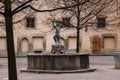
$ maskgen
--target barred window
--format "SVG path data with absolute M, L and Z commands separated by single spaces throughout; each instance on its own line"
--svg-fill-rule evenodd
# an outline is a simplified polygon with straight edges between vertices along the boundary
M 64 23 L 65 28 L 66 27 L 70 27 L 70 18 L 69 17 L 65 17 L 62 19 Z
M 26 26 L 29 28 L 34 28 L 35 26 L 35 19 L 33 18 L 26 18 L 26 23 L 27 21 Z
M 106 24 L 106 18 L 104 17 L 98 17 L 97 20 L 97 27 L 100 28 L 105 28 Z

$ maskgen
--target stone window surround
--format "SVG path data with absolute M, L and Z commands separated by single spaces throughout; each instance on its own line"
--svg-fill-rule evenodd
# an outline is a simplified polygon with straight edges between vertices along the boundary
M 26 16 L 26 19 L 24 25 L 25 25 L 25 29 L 29 30 L 34 29 L 36 29 L 36 18 L 35 14 L 30 15 Z M 34 27 L 27 27 L 27 18 L 34 18 Z
M 100 40 L 101 43 L 100 44 L 101 52 L 106 51 L 104 48 L 104 38 L 107 37 L 114 37 L 115 40 L 114 41 L 115 44 L 114 49 L 115 51 L 117 48 L 117 38 L 118 40 L 117 34 L 107 33 L 109 34 L 102 34 L 100 38 L 100 36 L 101 35 L 92 35 L 94 36 L 90 38 L 91 44 L 91 52 L 92 50 L 92 45 L 93 37 L 97 37 L 101 39 Z
M 102 34 L 101 43 L 101 48 L 104 49 L 104 38 L 107 37 L 113 37 L 114 39 L 115 46 L 114 47 L 115 51 L 117 48 L 117 38 L 118 40 L 117 34 L 113 34 L 111 33 L 109 34 Z
M 62 17 L 62 21 L 68 23 L 63 27 L 69 27 L 70 25 L 70 19 L 72 18 L 68 17 Z
M 69 35 L 68 34 L 66 43 L 67 47 L 66 45 L 67 50 L 69 50 L 69 42 L 68 44 L 69 40 L 70 37 L 77 38 L 77 36 L 75 35 Z M 81 50 L 82 44 L 81 46 L 82 41 L 82 37 L 80 35 L 80 40 L 79 45 Z
M 105 28 L 106 27 L 106 17 L 105 16 L 97 16 L 97 28 Z M 101 23 L 100 21 L 102 20 L 102 24 Z M 103 21 L 104 21 L 104 25 L 103 25 Z M 102 25 L 102 26 L 101 26 Z
M 33 49 L 33 38 L 38 38 L 42 37 L 43 39 L 43 51 L 47 50 L 46 49 L 46 35 L 42 34 L 33 34 L 32 36 L 31 34 L 32 42 L 31 40 L 32 44 L 32 47 L 31 45 L 32 49 L 31 51 L 35 51 Z
M 43 47 L 45 51 L 46 47 L 46 39 L 45 35 L 37 34 L 33 34 L 35 35 L 26 36 L 28 35 L 22 35 L 22 36 L 18 38 L 17 45 L 17 55 L 22 55 L 21 46 L 21 42 L 23 39 L 27 39 L 28 41 L 29 49 L 28 53 L 35 51 L 33 49 L 33 38 L 36 37 L 43 37 Z
M 30 52 L 31 48 L 31 38 L 30 37 L 26 35 L 22 35 L 21 37 L 18 37 L 17 44 L 17 55 L 22 55 L 22 49 L 21 51 L 22 47 L 21 49 L 21 43 L 23 39 L 27 39 L 28 41 L 28 52 Z
M 26 20 L 26 27 L 29 28 L 34 28 L 35 26 L 35 18 L 34 17 L 32 18 L 27 17 Z M 31 23 L 31 21 L 32 21 L 32 22 Z M 31 24 L 31 25 L 30 26 L 30 24 Z
M 101 29 L 102 28 L 102 29 L 106 28 L 106 20 L 107 16 L 106 13 L 102 12 L 103 13 L 99 13 L 96 17 L 96 20 L 99 19 L 105 19 L 105 27 L 104 27 L 98 27 L 98 23 L 96 27 L 99 29 Z M 98 22 L 96 22 L 96 23 L 97 23 Z

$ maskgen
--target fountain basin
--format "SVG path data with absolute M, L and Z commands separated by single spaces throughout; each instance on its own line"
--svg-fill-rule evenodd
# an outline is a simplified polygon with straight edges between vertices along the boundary
M 96 69 L 90 69 L 89 66 L 89 54 L 84 54 L 86 53 L 80 54 L 75 53 L 73 54 L 29 54 L 27 55 L 28 61 L 28 66 L 25 70 L 25 68 L 20 71 L 29 72 L 80 72 L 89 71 L 93 71 Z

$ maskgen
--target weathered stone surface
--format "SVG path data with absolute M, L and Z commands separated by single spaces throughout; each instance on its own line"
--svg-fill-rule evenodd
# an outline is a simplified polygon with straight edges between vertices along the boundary
M 89 67 L 89 54 L 29 54 L 28 56 L 27 54 L 28 60 L 28 69 L 45 70 L 73 70 L 88 69 Z
M 120 52 L 116 52 L 114 55 L 115 64 L 115 68 L 118 69 L 120 69 Z
M 51 53 L 54 54 L 64 54 L 65 52 L 65 46 L 60 44 L 61 45 L 52 45 Z

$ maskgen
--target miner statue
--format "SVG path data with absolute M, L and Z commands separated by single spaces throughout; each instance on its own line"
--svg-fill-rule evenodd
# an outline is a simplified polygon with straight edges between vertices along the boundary
M 59 45 L 60 44 L 61 44 L 59 39 L 60 37 L 60 28 L 64 27 L 63 26 L 63 21 L 55 20 L 51 21 L 53 22 L 53 26 L 55 30 L 55 34 L 54 34 L 53 38 L 55 42 L 55 44 Z
M 55 33 L 53 37 L 54 41 L 55 41 L 55 45 L 52 45 L 51 53 L 54 54 L 64 54 L 65 52 L 65 45 L 62 45 L 60 42 L 60 38 L 59 40 L 60 36 L 60 28 L 64 27 L 63 26 L 63 21 L 58 20 L 54 20 L 52 21 L 53 25 L 54 29 L 55 29 Z

